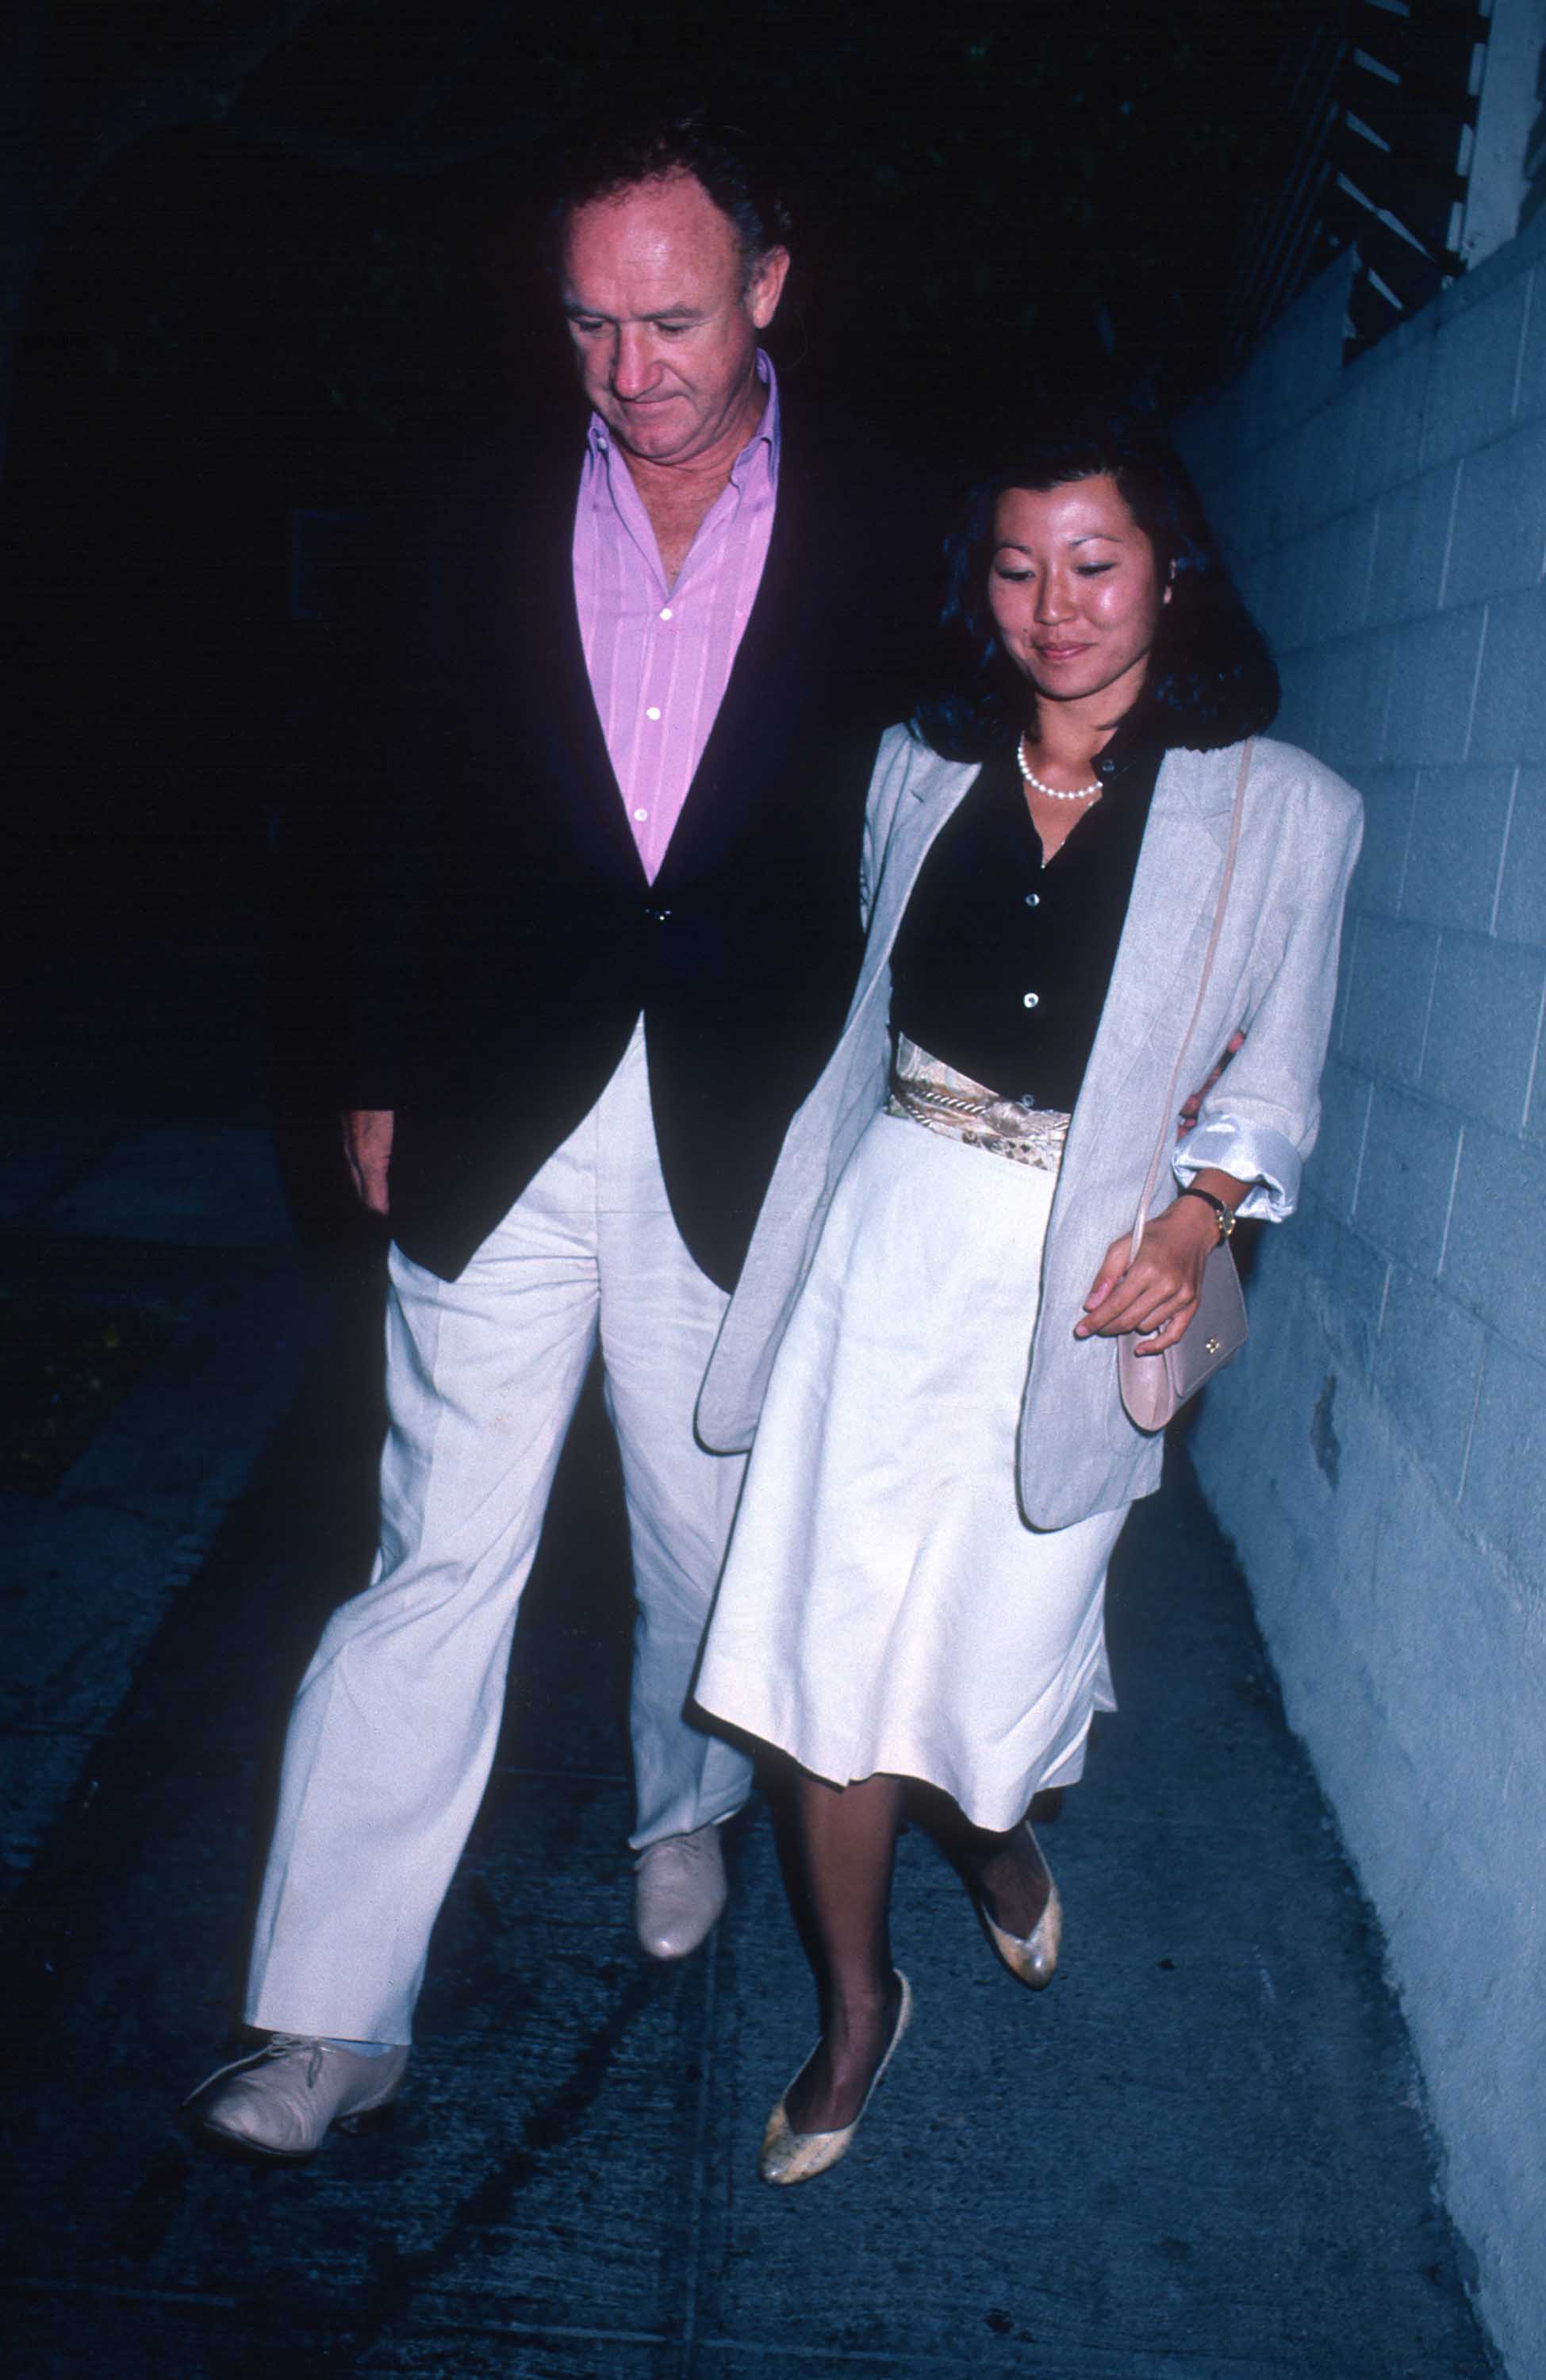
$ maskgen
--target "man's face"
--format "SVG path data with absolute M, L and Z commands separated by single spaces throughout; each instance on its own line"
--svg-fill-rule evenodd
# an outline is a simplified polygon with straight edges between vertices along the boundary
M 775 249 L 759 262 L 748 285 L 734 227 L 693 176 L 681 173 L 586 204 L 569 221 L 562 251 L 562 300 L 586 396 L 626 451 L 652 464 L 687 464 L 738 431 L 748 435 L 757 334 L 773 319 L 787 270 L 787 251 Z

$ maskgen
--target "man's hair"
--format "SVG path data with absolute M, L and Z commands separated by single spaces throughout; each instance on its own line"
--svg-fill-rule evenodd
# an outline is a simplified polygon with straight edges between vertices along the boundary
M 572 150 L 563 164 L 549 216 L 549 262 L 557 271 L 569 220 L 581 206 L 681 174 L 692 175 L 734 228 L 747 280 L 764 257 L 789 238 L 790 220 L 781 182 L 757 140 L 739 127 L 712 117 L 696 107 L 680 114 L 658 114 L 610 121 Z
M 979 482 L 967 500 L 964 523 L 946 541 L 948 582 L 934 681 L 915 709 L 914 733 L 947 758 L 982 760 L 1010 747 L 1034 701 L 1033 689 L 1003 651 L 986 597 L 996 499 L 1009 490 L 1046 491 L 1090 477 L 1110 475 L 1153 547 L 1157 569 L 1172 593 L 1161 613 L 1141 702 L 1146 718 L 1164 745 L 1214 749 L 1265 729 L 1276 712 L 1280 691 L 1275 665 L 1234 583 L 1190 475 L 1154 417 L 1106 406 L 1064 406 L 1047 410 L 1013 462 Z

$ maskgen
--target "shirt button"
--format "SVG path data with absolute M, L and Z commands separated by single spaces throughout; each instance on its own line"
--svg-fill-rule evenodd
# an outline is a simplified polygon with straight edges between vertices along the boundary
M 649 720 L 658 722 L 660 718 L 661 714 L 660 709 L 655 705 L 647 708 L 646 715 Z
M 1036 1008 L 1039 1003 L 1039 995 L 1033 991 L 1028 991 L 1022 995 L 1022 1005 L 1029 1010 Z
M 658 616 L 662 621 L 669 622 L 673 618 L 673 612 L 671 607 L 668 606 L 661 610 Z
M 648 813 L 646 808 L 635 808 L 633 815 L 636 822 L 644 822 L 647 820 Z
M 1033 891 L 1024 896 L 1025 905 L 1033 909 L 1038 907 L 1040 895 Z

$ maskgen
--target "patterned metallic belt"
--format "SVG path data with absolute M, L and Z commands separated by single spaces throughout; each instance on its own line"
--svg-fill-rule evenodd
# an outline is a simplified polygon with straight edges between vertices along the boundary
M 1059 1168 L 1069 1116 L 999 1097 L 899 1035 L 886 1112 L 1019 1163 L 1055 1172 Z

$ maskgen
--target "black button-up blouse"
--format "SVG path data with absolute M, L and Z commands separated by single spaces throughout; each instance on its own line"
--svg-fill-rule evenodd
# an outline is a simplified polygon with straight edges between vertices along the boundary
M 891 1025 L 928 1052 L 998 1095 L 1046 1110 L 1071 1112 L 1086 1069 L 1112 973 L 1163 751 L 1153 736 L 1122 730 L 1099 757 L 1103 798 L 1083 815 L 1050 862 L 1045 864 L 1013 754 L 988 761 L 934 843 L 918 879 L 893 949 Z

